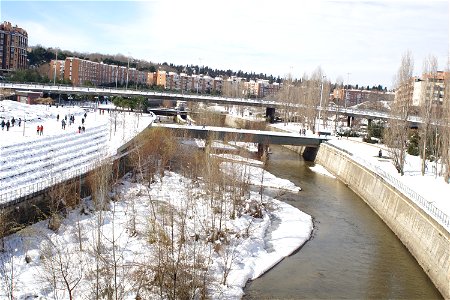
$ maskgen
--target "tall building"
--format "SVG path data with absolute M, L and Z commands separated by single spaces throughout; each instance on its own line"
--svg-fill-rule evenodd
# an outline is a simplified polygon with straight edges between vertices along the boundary
M 51 60 L 50 65 L 48 76 L 48 78 L 52 81 L 58 81 L 63 79 L 64 77 L 65 60 Z
M 0 68 L 3 70 L 10 70 L 23 69 L 27 68 L 28 64 L 27 58 L 28 36 L 27 32 L 23 29 L 16 26 L 12 26 L 10 22 L 5 22 L 2 23 L 4 24 L 0 24 Z
M 122 85 L 127 83 L 140 84 L 146 84 L 148 79 L 148 72 L 136 70 L 135 68 L 128 68 L 123 66 L 111 65 L 82 59 L 75 57 L 69 57 L 65 59 L 63 70 L 64 78 L 70 80 L 74 86 L 83 85 L 87 83 L 91 83 L 95 86 L 109 84 L 120 84 Z M 54 68 L 54 64 L 51 63 L 49 67 Z M 54 70 L 49 70 L 53 74 Z

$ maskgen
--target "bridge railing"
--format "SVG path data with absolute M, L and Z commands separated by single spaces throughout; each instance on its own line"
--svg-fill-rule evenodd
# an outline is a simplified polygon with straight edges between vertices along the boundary
M 384 170 L 361 157 L 353 154 L 346 150 L 338 146 L 326 142 L 327 145 L 337 149 L 345 153 L 357 162 L 380 176 L 386 181 L 410 199 L 420 206 L 420 207 L 448 230 L 450 230 L 450 217 L 431 202 L 427 200 L 415 191 Z

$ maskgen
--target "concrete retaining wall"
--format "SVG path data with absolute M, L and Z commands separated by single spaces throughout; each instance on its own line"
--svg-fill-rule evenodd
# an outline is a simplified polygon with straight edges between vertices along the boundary
M 317 154 L 315 162 L 322 165 L 346 184 L 368 204 L 392 230 L 415 258 L 444 297 L 450 300 L 450 233 L 408 198 L 398 191 L 381 177 L 351 160 L 347 155 L 330 145 L 322 144 Z

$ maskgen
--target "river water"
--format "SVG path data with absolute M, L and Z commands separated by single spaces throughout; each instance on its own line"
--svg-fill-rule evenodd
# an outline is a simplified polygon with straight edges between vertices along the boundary
M 377 215 L 354 193 L 338 180 L 312 172 L 307 166 L 313 163 L 306 162 L 298 155 L 282 147 L 273 147 L 266 169 L 275 175 L 292 181 L 303 189 L 300 193 L 283 195 L 280 199 L 311 215 L 314 219 L 315 228 L 312 238 L 298 251 L 284 260 L 264 275 L 247 285 L 244 299 L 368 299 L 443 299 L 439 292 L 409 252 Z

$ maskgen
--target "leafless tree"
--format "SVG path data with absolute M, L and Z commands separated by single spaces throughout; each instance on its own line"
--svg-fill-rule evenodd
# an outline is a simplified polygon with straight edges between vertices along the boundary
M 410 52 L 406 52 L 402 58 L 401 64 L 395 77 L 396 99 L 391 110 L 391 114 L 385 134 L 384 140 L 391 154 L 395 166 L 398 172 L 402 175 L 404 175 L 404 167 L 408 140 L 409 124 L 408 118 L 410 115 L 410 109 L 412 98 L 413 84 L 414 84 L 412 76 L 414 65 L 412 56 Z
M 14 259 L 15 253 L 13 249 L 8 249 L 0 254 L 0 296 L 5 297 L 10 300 L 15 299 L 14 294 L 16 288 L 15 286 L 17 282 L 16 275 L 15 264 Z
M 437 82 L 437 60 L 435 56 L 430 56 L 424 61 L 423 72 L 425 78 L 423 79 L 420 106 L 420 116 L 422 121 L 420 128 L 420 148 L 422 161 L 421 162 L 421 172 L 424 176 L 426 168 L 426 162 L 431 151 L 430 147 L 438 147 L 438 144 L 433 143 L 432 131 L 433 133 L 433 126 L 432 122 L 437 118 L 436 105 L 440 104 L 436 100 Z
M 446 183 L 450 183 L 450 76 L 446 75 L 444 79 L 444 96 L 442 106 L 442 115 L 441 122 L 438 133 L 441 137 L 441 150 L 442 172 L 443 176 Z M 450 67 L 448 67 L 446 72 L 450 72 Z
M 65 297 L 66 292 L 70 300 L 75 299 L 75 290 L 83 278 L 84 272 L 84 264 L 81 252 L 74 251 L 69 247 L 68 247 L 60 240 L 53 241 L 49 239 L 43 244 L 41 251 L 41 261 L 43 269 L 42 278 L 46 280 L 53 287 L 53 294 L 56 299 L 60 297 L 66 298 Z

